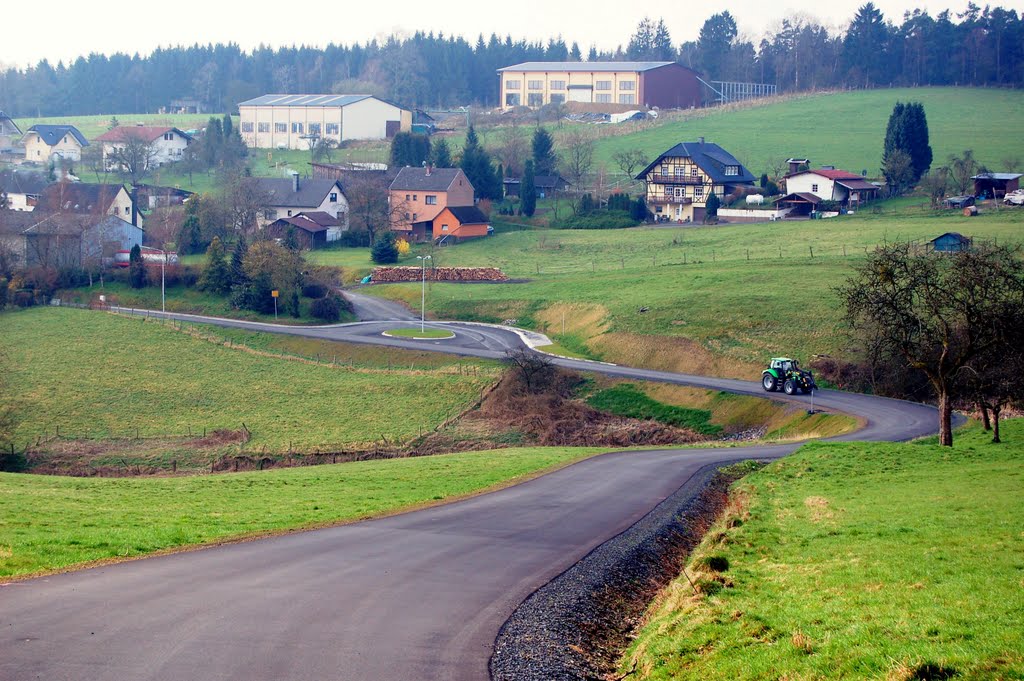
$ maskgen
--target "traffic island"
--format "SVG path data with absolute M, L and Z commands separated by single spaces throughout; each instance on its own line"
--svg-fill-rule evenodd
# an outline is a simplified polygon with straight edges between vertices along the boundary
M 397 328 L 384 331 L 382 336 L 416 340 L 437 340 L 450 339 L 455 337 L 455 333 L 451 331 L 444 329 L 427 328 L 422 330 L 417 328 Z

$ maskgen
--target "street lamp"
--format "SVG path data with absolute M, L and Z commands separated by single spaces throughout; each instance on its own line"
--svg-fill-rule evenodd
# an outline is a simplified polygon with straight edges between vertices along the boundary
M 165 270 L 167 259 L 167 252 L 165 249 L 161 249 L 161 290 L 162 312 L 166 313 L 165 287 Z
M 430 255 L 424 256 L 416 256 L 421 262 L 421 335 L 425 332 L 424 326 L 425 322 L 425 266 L 426 260 L 430 260 L 432 259 Z

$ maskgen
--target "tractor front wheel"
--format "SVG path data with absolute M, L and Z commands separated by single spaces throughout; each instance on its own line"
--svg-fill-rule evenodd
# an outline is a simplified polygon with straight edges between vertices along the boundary
M 796 385 L 791 379 L 787 379 L 783 386 L 783 390 L 786 395 L 793 395 L 796 393 L 797 389 Z
M 762 384 L 765 391 L 772 392 L 777 390 L 778 386 L 776 377 L 769 373 L 764 373 L 762 379 Z

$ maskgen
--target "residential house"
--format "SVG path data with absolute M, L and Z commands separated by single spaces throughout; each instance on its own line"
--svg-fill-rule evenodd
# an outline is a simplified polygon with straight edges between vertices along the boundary
M 0 191 L 7 197 L 8 209 L 19 211 L 32 211 L 35 207 L 42 192 L 50 183 L 44 173 L 20 171 L 16 169 L 0 171 Z
M 47 213 L 37 210 L 30 212 L 6 211 L 0 218 L 0 246 L 13 256 L 18 267 L 80 267 L 110 262 L 118 250 L 130 250 L 133 246 L 142 244 L 143 230 L 112 215 L 103 215 L 72 213 Z
M 261 226 L 265 227 L 278 219 L 294 217 L 301 213 L 324 212 L 337 219 L 337 224 L 328 228 L 325 241 L 336 241 L 348 227 L 349 222 L 348 217 L 349 207 L 341 184 L 338 180 L 313 178 L 301 179 L 296 172 L 291 178 L 252 178 L 254 188 L 265 196 L 265 207 Z
M 147 156 L 143 164 L 147 168 L 154 168 L 169 163 L 181 160 L 185 149 L 194 140 L 191 136 L 175 127 L 153 126 L 116 126 L 93 140 L 102 144 L 104 165 L 109 170 L 118 170 L 121 164 L 118 158 L 128 144 L 137 143 L 148 145 Z
M 491 230 L 489 218 L 476 206 L 455 206 L 447 205 L 432 221 L 432 239 L 441 243 L 488 236 Z
M 22 132 L 15 122 L 7 115 L 2 111 L 0 111 L 0 153 L 9 152 L 14 149 L 14 141 L 22 136 Z
M 635 177 L 646 183 L 646 201 L 648 207 L 658 219 L 682 222 L 704 222 L 707 198 L 713 191 L 720 199 L 742 188 L 753 188 L 756 178 L 731 154 L 718 145 L 700 138 L 695 142 L 680 143 L 663 153 Z
M 474 188 L 462 170 L 458 168 L 434 168 L 429 167 L 406 167 L 401 169 L 389 187 L 389 202 L 391 218 L 391 230 L 411 241 L 423 241 L 434 238 L 434 220 L 447 206 L 474 206 Z
M 26 160 L 41 163 L 49 162 L 51 158 L 56 157 L 71 161 L 80 161 L 83 148 L 89 146 L 89 142 L 76 127 L 69 125 L 34 125 L 29 128 L 23 139 Z
M 973 239 L 954 232 L 948 232 L 928 242 L 932 245 L 933 250 L 939 252 L 954 252 L 967 251 L 971 249 L 973 244 Z
M 865 180 L 863 176 L 829 166 L 817 169 L 801 170 L 786 176 L 786 187 L 787 195 L 776 200 L 777 205 L 791 208 L 790 215 L 805 214 L 811 210 L 816 210 L 821 202 L 825 201 L 849 208 L 877 198 L 880 190 L 878 186 Z
M 545 198 L 553 195 L 557 192 L 564 191 L 568 184 L 567 180 L 559 175 L 536 175 L 534 181 L 534 185 L 536 189 L 538 198 Z M 521 178 L 515 178 L 507 177 L 503 180 L 505 196 L 510 197 L 518 197 L 520 194 L 521 182 Z
M 689 108 L 700 106 L 702 102 L 701 84 L 696 71 L 670 61 L 651 61 L 647 62 L 527 62 L 498 69 L 500 80 L 500 103 L 506 108 L 525 106 L 536 109 L 545 105 L 575 102 L 598 104 L 668 108 Z
M 338 235 L 329 240 L 328 234 L 340 233 L 338 218 L 328 213 L 319 211 L 301 212 L 292 217 L 280 218 L 269 224 L 266 229 L 268 235 L 272 238 L 283 240 L 287 238 L 289 231 L 293 231 L 298 241 L 300 248 L 310 250 L 324 247 L 328 241 L 337 239 Z
M 349 140 L 374 139 L 389 139 L 399 132 L 409 132 L 412 124 L 412 112 L 394 104 L 370 95 L 338 95 L 324 94 L 302 95 L 270 94 L 239 103 L 241 137 L 248 147 L 255 148 L 309 150 L 317 140 L 323 139 L 338 143 Z
M 37 210 L 44 212 L 71 213 L 101 215 L 114 215 L 126 222 L 142 226 L 142 215 L 135 209 L 132 197 L 122 184 L 99 184 L 61 181 L 47 186 L 41 193 L 37 203 Z

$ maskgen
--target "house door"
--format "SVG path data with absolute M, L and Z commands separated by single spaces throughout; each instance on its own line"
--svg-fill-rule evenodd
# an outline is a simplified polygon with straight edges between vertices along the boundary
M 388 120 L 386 123 L 386 135 L 388 139 L 392 138 L 400 131 L 401 123 L 400 121 L 392 120 Z
M 590 103 L 593 101 L 592 96 L 592 89 L 586 86 L 582 87 L 578 86 L 570 86 L 568 93 L 568 101 L 575 102 L 581 102 Z

